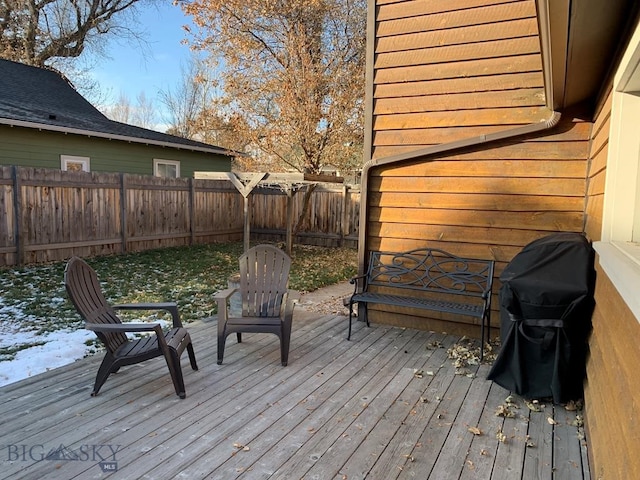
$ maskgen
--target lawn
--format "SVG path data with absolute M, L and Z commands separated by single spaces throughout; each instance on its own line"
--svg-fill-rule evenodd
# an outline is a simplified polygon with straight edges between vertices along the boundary
M 184 323 L 213 315 L 217 311 L 212 296 L 214 292 L 227 287 L 227 279 L 237 271 L 238 259 L 244 246 L 239 242 L 174 248 L 87 259 L 100 278 L 106 297 L 113 303 L 176 301 Z M 83 328 L 83 322 L 67 298 L 63 281 L 65 262 L 1 270 L 0 298 L 0 361 L 12 360 L 18 351 L 40 344 L 48 333 L 64 330 L 71 331 Z M 356 250 L 344 248 L 327 248 L 299 245 L 294 247 L 290 287 L 304 293 L 348 279 L 355 274 L 357 267 Z M 18 333 L 22 335 L 29 333 L 28 340 L 10 341 L 11 337 Z

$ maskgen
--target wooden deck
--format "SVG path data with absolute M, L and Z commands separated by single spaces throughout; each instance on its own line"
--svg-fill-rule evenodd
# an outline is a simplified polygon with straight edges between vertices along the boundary
M 93 478 L 154 479 L 194 478 L 235 479 L 409 479 L 589 479 L 585 441 L 579 439 L 575 412 L 547 404 L 541 412 L 532 411 L 517 397 L 514 417 L 496 416 L 497 410 L 506 406 L 507 391 L 485 379 L 489 366 L 472 367 L 472 375 L 457 375 L 446 349 L 461 339 L 440 334 L 375 325 L 368 329 L 356 321 L 352 342 L 345 341 L 347 319 L 339 316 L 320 316 L 297 310 L 288 367 L 280 366 L 277 339 L 271 335 L 245 335 L 242 345 L 229 336 L 224 365 L 216 365 L 215 320 L 189 325 L 201 370 L 191 371 L 186 354 L 183 359 L 187 398 L 181 401 L 175 394 L 162 358 L 126 368 L 109 378 L 97 398 L 89 395 L 100 358 L 89 358 L 0 389 L 2 420 L 0 431 L 0 479 L 88 479 Z

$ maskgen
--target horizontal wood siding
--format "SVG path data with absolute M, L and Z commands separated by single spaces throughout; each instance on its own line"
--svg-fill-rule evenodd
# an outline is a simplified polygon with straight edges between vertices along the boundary
M 33 129 L 0 125 L 0 165 L 18 165 L 27 167 L 61 169 L 61 155 L 69 155 L 89 157 L 91 171 L 98 172 L 128 173 L 143 175 L 153 175 L 153 159 L 179 161 L 181 177 L 192 178 L 195 171 L 231 171 L 231 161 L 229 157 L 181 149 L 133 143 L 86 136 L 43 131 Z
M 640 325 L 604 272 L 597 265 L 596 307 L 593 318 L 593 330 L 590 340 L 590 353 L 587 368 L 587 385 L 585 393 L 586 419 L 590 448 L 592 479 L 623 479 L 640 478 L 640 458 L 637 453 L 640 442 L 640 432 L 638 428 L 640 405 L 640 384 L 637 373 L 640 362 L 640 349 L 637 342 L 640 337 Z
M 640 349 L 637 342 L 640 337 L 640 325 L 621 297 L 605 272 L 601 269 L 597 257 L 596 262 L 597 275 L 596 284 L 596 307 L 593 318 L 593 331 L 590 338 L 590 353 L 587 366 L 587 382 L 585 391 L 586 423 L 590 440 L 590 451 L 592 478 L 640 478 L 640 459 L 637 454 L 640 437 L 640 433 L 637 428 L 640 414 L 640 384 L 637 380 L 637 369 L 640 364 Z M 592 241 L 601 240 L 604 193 L 612 99 L 612 87 L 604 95 L 595 117 L 589 158 L 588 189 L 586 200 L 586 233 Z
M 427 246 L 443 249 L 462 256 L 496 260 L 496 278 L 508 263 L 528 242 L 554 232 L 582 232 L 584 220 L 584 199 L 587 186 L 586 175 L 589 149 L 590 123 L 568 113 L 555 128 L 535 136 L 521 137 L 429 158 L 390 164 L 372 169 L 369 176 L 368 217 L 366 242 L 368 249 L 398 251 Z M 450 332 L 478 335 L 480 330 L 466 319 L 432 315 L 425 320 L 420 313 L 390 308 L 381 308 L 371 314 L 372 320 L 386 323 L 441 329 Z M 494 283 L 494 327 L 498 325 L 497 319 L 499 280 Z
M 428 146 L 496 132 L 509 125 L 516 126 L 536 122 L 549 116 L 545 103 L 535 4 L 534 0 L 512 1 L 488 1 L 464 0 L 448 1 L 429 0 L 425 1 L 377 2 L 375 55 L 373 66 L 372 158 L 379 158 L 412 151 Z
M 609 126 L 611 114 L 612 96 L 612 89 L 610 89 L 594 121 L 590 152 L 589 154 L 588 189 L 586 200 L 585 215 L 586 219 L 585 228 L 586 235 L 593 241 L 597 241 L 601 239 L 604 194 L 609 138 Z

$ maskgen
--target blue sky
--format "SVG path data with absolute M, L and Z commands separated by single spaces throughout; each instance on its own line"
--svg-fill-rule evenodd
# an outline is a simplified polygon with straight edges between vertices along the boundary
M 166 1 L 160 6 L 149 6 L 142 2 L 138 8 L 140 28 L 145 30 L 144 37 L 148 45 L 143 49 L 125 40 L 121 41 L 113 39 L 104 47 L 109 58 L 100 58 L 92 72 L 100 84 L 102 93 L 107 95 L 111 101 L 116 101 L 122 91 L 134 105 L 137 97 L 142 92 L 160 108 L 161 104 L 157 99 L 159 91 L 175 87 L 181 77 L 181 64 L 185 64 L 191 55 L 188 46 L 180 43 L 186 37 L 182 26 L 190 23 L 190 17 L 185 16 L 179 7 L 171 5 L 171 1 Z

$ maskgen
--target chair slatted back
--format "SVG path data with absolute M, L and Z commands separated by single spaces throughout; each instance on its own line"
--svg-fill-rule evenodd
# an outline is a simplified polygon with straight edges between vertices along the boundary
M 85 261 L 77 257 L 72 257 L 66 265 L 64 277 L 65 287 L 70 298 L 75 307 L 86 323 L 109 324 L 117 324 L 121 323 L 113 308 L 109 305 L 104 296 L 96 273 Z M 110 352 L 114 352 L 117 348 L 128 341 L 126 335 L 122 333 L 96 333 L 99 338 Z
M 279 317 L 283 300 L 288 288 L 288 281 L 291 264 L 291 258 L 283 251 L 270 245 L 258 245 L 244 253 L 239 259 L 240 267 L 240 293 L 242 301 L 242 315 L 254 317 Z

